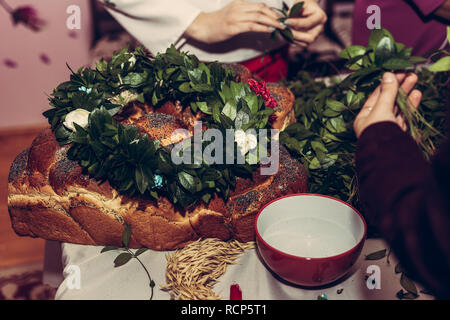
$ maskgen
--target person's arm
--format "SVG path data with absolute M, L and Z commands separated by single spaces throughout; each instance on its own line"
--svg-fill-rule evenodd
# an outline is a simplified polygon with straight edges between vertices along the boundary
M 239 34 L 250 32 L 270 33 L 276 28 L 283 28 L 284 26 L 278 21 L 279 15 L 272 9 L 262 2 L 252 2 L 245 0 L 234 0 L 222 9 L 212 12 L 201 12 L 186 30 L 185 35 L 197 41 L 205 43 L 213 43 L 227 40 Z
M 394 106 L 398 88 L 398 81 L 391 75 L 390 82 L 385 82 L 370 98 L 355 120 L 355 132 L 359 139 L 357 144 L 356 161 L 360 195 L 367 218 L 378 226 L 403 266 L 412 276 L 441 298 L 448 298 L 450 293 L 450 209 L 449 205 L 450 189 L 450 179 L 438 179 L 439 175 L 450 177 L 450 145 L 446 144 L 437 158 L 440 165 L 434 167 L 426 161 L 416 143 L 405 131 L 406 127 L 402 118 L 396 115 Z M 408 93 L 417 80 L 413 75 L 403 82 L 402 88 Z M 416 107 L 420 102 L 420 93 L 414 90 L 409 96 Z
M 180 39 L 186 29 L 202 11 L 190 3 L 190 1 L 182 0 L 114 0 L 110 2 L 114 4 L 110 6 L 106 0 L 99 0 L 106 5 L 110 14 L 134 37 L 146 47 L 154 54 L 165 51 L 172 44 L 176 44 Z
M 108 10 L 117 21 L 154 54 L 165 51 L 172 44 L 177 44 L 182 38 L 187 37 L 203 43 L 212 43 L 226 40 L 238 34 L 249 32 L 259 32 L 268 33 L 283 26 L 277 21 L 279 17 L 276 12 L 263 3 L 257 3 L 244 0 L 235 0 L 223 8 L 213 12 L 205 12 L 200 8 L 193 5 L 191 1 L 185 0 L 113 0 L 114 6 L 107 5 Z
M 420 11 L 425 17 L 433 15 L 450 21 L 450 0 L 411 0 L 414 4 Z

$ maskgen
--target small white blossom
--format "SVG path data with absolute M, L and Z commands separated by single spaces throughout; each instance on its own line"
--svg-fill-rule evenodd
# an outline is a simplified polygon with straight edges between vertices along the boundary
M 130 62 L 130 66 L 134 66 L 137 60 L 134 54 L 133 54 L 128 61 Z
M 128 61 L 130 64 L 130 68 L 134 66 L 137 60 L 134 54 L 131 54 L 131 56 L 128 60 Z M 121 69 L 123 69 L 125 65 L 123 62 L 121 65 Z
M 246 133 L 242 130 L 237 130 L 235 133 L 235 141 L 240 149 L 241 153 L 244 155 L 248 153 L 251 150 L 257 147 L 258 143 L 256 135 L 255 135 L 251 133 Z
M 84 109 L 76 109 L 66 115 L 64 123 L 63 123 L 66 128 L 72 131 L 76 131 L 74 124 L 75 123 L 81 127 L 83 128 L 87 127 L 89 118 L 90 112 Z

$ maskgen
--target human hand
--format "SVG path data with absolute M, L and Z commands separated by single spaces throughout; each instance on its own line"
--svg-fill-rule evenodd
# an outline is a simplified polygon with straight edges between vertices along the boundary
M 205 43 L 213 43 L 227 40 L 241 33 L 252 32 L 271 33 L 276 28 L 285 28 L 278 20 L 279 15 L 273 10 L 263 3 L 256 3 L 245 0 L 235 0 L 220 10 L 209 13 L 200 13 L 191 25 L 186 30 L 185 35 L 195 40 Z
M 291 18 L 286 20 L 285 24 L 289 26 L 293 34 L 294 38 L 294 43 L 300 46 L 305 47 L 314 42 L 319 35 L 323 30 L 325 24 L 327 20 L 327 16 L 320 6 L 316 0 L 300 0 L 305 2 L 303 8 L 297 17 Z
M 356 118 L 353 125 L 356 136 L 359 138 L 365 129 L 371 125 L 379 122 L 390 121 L 396 123 L 403 131 L 407 131 L 407 125 L 402 114 L 397 114 L 398 109 L 395 103 L 400 84 L 401 82 L 401 87 L 408 96 L 415 109 L 419 105 L 423 94 L 418 90 L 412 90 L 418 80 L 417 75 L 411 74 L 407 76 L 404 74 L 399 74 L 395 75 L 388 72 L 383 75 L 383 79 L 380 85 L 370 96 Z

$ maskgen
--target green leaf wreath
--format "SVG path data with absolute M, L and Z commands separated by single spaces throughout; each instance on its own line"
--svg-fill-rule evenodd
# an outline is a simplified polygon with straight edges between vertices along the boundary
M 195 114 L 198 110 L 205 115 L 203 119 L 208 127 L 220 130 L 224 137 L 226 129 L 257 129 L 269 127 L 269 118 L 274 111 L 266 106 L 262 97 L 251 90 L 248 84 L 237 80 L 232 71 L 217 63 L 202 63 L 195 56 L 178 51 L 172 46 L 163 54 L 158 54 L 154 59 L 148 57 L 141 47 L 130 53 L 126 47 L 112 57 L 111 61 L 101 60 L 94 69 L 82 68 L 72 74 L 69 81 L 63 83 L 56 88 L 50 98 L 50 104 L 53 108 L 44 112 L 60 145 L 71 144 L 68 154 L 69 158 L 78 161 L 90 176 L 101 181 L 108 181 L 121 193 L 132 195 L 142 195 L 157 199 L 161 196 L 167 196 L 173 203 L 185 207 L 193 204 L 200 199 L 207 203 L 216 194 L 224 199 L 228 197 L 230 189 L 234 188 L 237 177 L 250 177 L 258 165 L 248 162 L 234 165 L 198 163 L 174 165 L 171 159 L 169 149 L 160 145 L 159 141 L 150 141 L 147 135 L 142 135 L 137 127 L 122 124 L 114 118 L 131 99 L 142 102 L 150 101 L 155 110 L 168 101 L 180 101 L 183 106 L 189 106 Z M 83 127 L 75 123 L 72 131 L 64 122 L 69 113 L 80 109 L 90 112 L 87 126 Z M 240 117 L 251 119 L 248 123 L 241 125 L 235 120 Z M 209 143 L 202 141 L 204 147 Z M 236 143 L 234 150 L 238 150 Z

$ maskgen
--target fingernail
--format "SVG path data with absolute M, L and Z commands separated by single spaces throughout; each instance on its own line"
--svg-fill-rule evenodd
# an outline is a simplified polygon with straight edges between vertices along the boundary
M 274 27 L 270 26 L 269 29 L 272 33 L 274 31 L 277 29 Z
M 287 20 L 283 22 L 285 23 L 284 24 L 287 26 L 291 25 L 291 21 Z
M 385 73 L 384 73 L 382 82 L 385 83 L 393 83 L 395 79 L 395 75 L 393 73 L 387 72 Z

